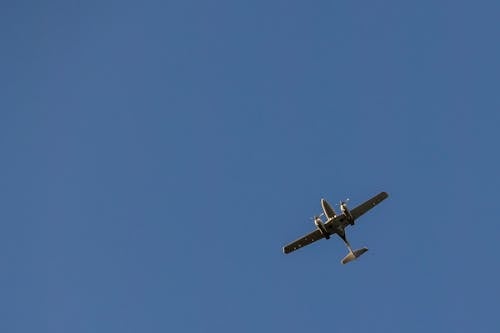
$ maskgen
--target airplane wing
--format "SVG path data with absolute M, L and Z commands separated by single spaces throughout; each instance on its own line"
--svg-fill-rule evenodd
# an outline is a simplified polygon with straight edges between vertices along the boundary
M 298 239 L 291 243 L 283 247 L 283 251 L 286 255 L 287 254 L 303 247 L 323 238 L 323 236 L 320 231 L 317 229 L 316 230 L 299 239 Z
M 381 192 L 375 196 L 351 210 L 351 214 L 355 220 L 357 219 L 372 208 L 384 200 L 389 196 L 386 192 Z

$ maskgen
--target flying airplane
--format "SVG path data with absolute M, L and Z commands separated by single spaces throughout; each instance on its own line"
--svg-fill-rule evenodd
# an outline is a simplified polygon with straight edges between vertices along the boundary
M 283 247 L 283 252 L 287 254 L 303 247 L 323 238 L 330 239 L 331 235 L 336 234 L 342 239 L 350 252 L 341 260 L 342 265 L 355 260 L 369 249 L 365 247 L 353 251 L 345 235 L 345 228 L 350 225 L 354 225 L 356 220 L 365 213 L 384 200 L 389 196 L 385 191 L 378 194 L 351 210 L 347 206 L 348 199 L 340 202 L 341 215 L 337 215 L 334 210 L 325 199 L 321 199 L 321 204 L 323 209 L 323 213 L 314 217 L 314 223 L 317 229 L 306 235 Z M 321 217 L 323 215 L 327 217 L 324 223 Z

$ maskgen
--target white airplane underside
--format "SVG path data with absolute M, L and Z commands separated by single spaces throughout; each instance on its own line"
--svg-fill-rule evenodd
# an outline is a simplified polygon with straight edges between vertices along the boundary
M 349 225 L 354 225 L 355 220 L 388 197 L 387 192 L 380 192 L 380 193 L 358 206 L 351 210 L 348 209 L 347 205 L 344 201 L 340 203 L 341 214 L 337 216 L 335 211 L 325 199 L 321 199 L 321 203 L 323 210 L 323 214 L 327 219 L 324 223 L 318 215 L 314 219 L 316 230 L 306 235 L 283 247 L 283 252 L 287 254 L 303 247 L 323 238 L 329 239 L 331 235 L 337 234 L 344 242 L 350 252 L 340 261 L 343 265 L 358 258 L 368 250 L 366 247 L 355 250 L 352 249 L 345 235 L 345 228 Z

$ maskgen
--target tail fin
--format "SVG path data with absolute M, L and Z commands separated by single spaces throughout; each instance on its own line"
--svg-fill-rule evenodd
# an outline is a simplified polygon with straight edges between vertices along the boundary
M 342 264 L 346 264 L 352 261 L 353 261 L 359 257 L 363 254 L 368 251 L 368 248 L 364 247 L 363 248 L 350 252 L 343 258 L 341 262 Z

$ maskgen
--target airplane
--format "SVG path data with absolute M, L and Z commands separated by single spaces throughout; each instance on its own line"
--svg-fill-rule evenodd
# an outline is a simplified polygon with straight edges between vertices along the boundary
M 343 240 L 349 251 L 349 252 L 341 261 L 342 264 L 346 264 L 356 259 L 369 250 L 365 247 L 353 251 L 345 235 L 345 228 L 350 225 L 354 225 L 356 220 L 365 213 L 384 200 L 389 196 L 385 191 L 378 194 L 351 210 L 347 206 L 348 199 L 340 202 L 341 215 L 337 215 L 335 211 L 325 199 L 321 199 L 323 213 L 314 217 L 314 222 L 316 230 L 294 241 L 283 247 L 283 252 L 287 254 L 292 252 L 323 238 L 330 239 L 330 236 L 336 234 Z M 323 215 L 327 217 L 324 223 L 321 217 Z

